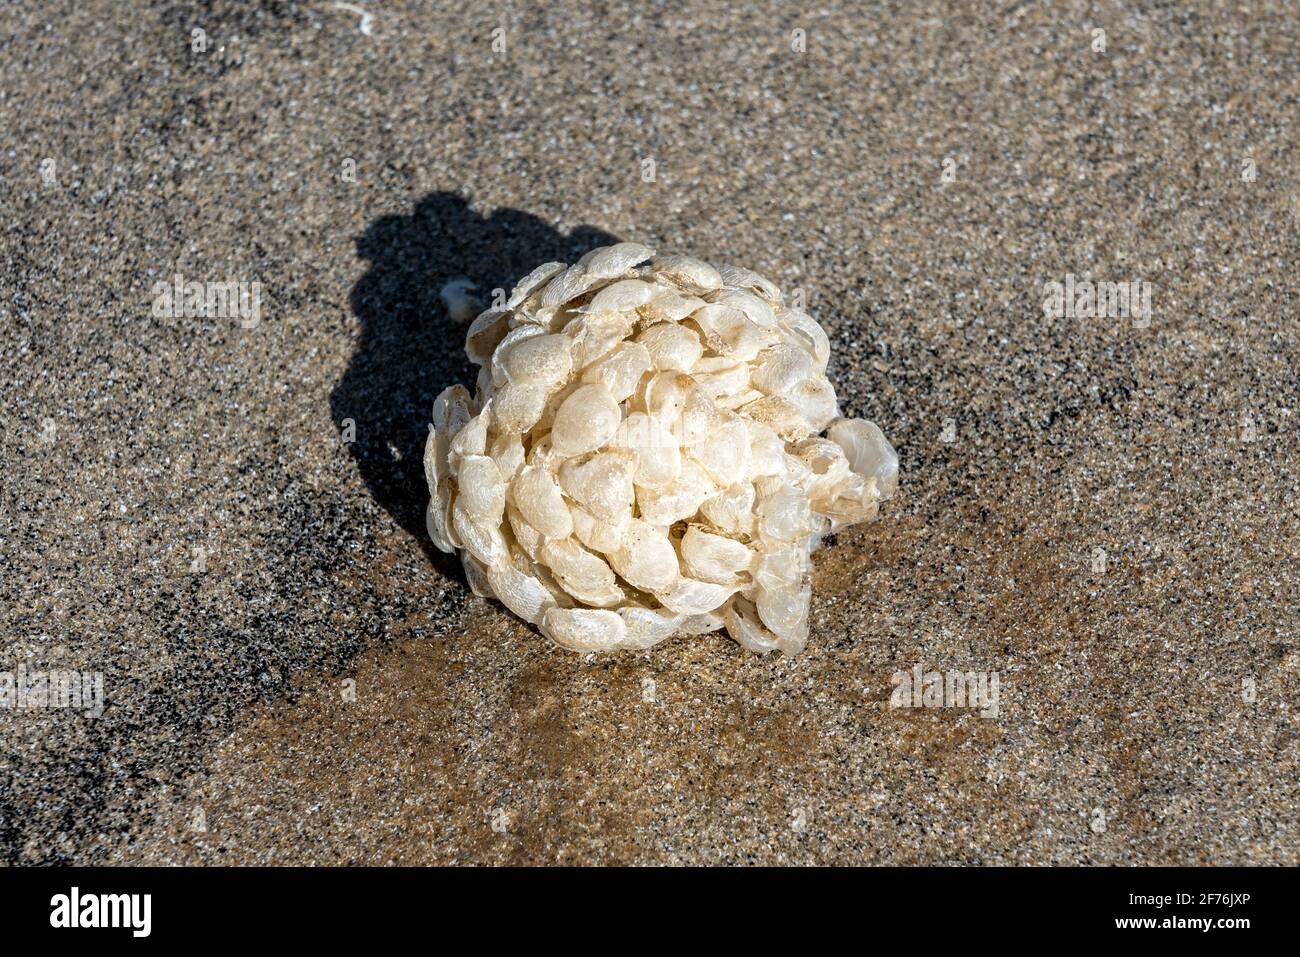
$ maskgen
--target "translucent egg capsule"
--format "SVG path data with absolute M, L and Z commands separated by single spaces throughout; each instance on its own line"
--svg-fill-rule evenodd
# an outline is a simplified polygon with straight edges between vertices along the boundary
M 574 536 L 587 548 L 610 556 L 623 547 L 627 526 L 632 520 L 631 508 L 613 520 L 603 520 L 596 517 L 584 508 L 575 505 L 570 508 Z
M 806 633 L 808 610 L 811 594 L 811 586 L 806 581 L 798 587 L 776 590 L 757 588 L 754 600 L 757 614 L 765 627 L 780 638 L 790 642 L 798 642 L 802 645 Z
M 739 587 L 735 585 L 727 585 L 680 577 L 670 587 L 657 592 L 656 596 L 665 608 L 671 611 L 687 615 L 695 615 L 709 613 L 721 607 Z
M 639 519 L 632 519 L 626 528 L 621 545 L 610 557 L 616 571 L 632 586 L 650 592 L 661 591 L 671 586 L 680 574 L 676 551 L 667 535 L 654 526 Z
M 843 448 L 851 469 L 856 473 L 873 480 L 881 497 L 890 498 L 896 490 L 898 479 L 898 458 L 896 452 L 875 423 L 858 419 L 840 419 L 830 426 L 828 437 Z
M 690 329 L 674 322 L 661 322 L 648 327 L 638 335 L 636 341 L 644 347 L 655 369 L 690 372 L 703 354 L 703 346 L 697 334 Z
M 552 278 L 566 269 L 566 264 L 559 262 L 547 262 L 536 268 L 515 285 L 505 305 L 505 312 L 509 314 L 515 310 L 535 291 L 543 286 Z
M 710 303 L 693 313 L 688 321 L 699 329 L 708 348 L 715 354 L 747 362 L 753 360 L 761 350 L 779 340 L 779 333 L 773 330 L 764 329 L 749 320 L 743 312 L 733 305 Z
M 499 526 L 503 517 L 505 504 L 505 484 L 493 459 L 484 455 L 473 455 L 465 458 L 461 463 L 457 478 L 460 502 L 475 522 Z
M 681 473 L 682 451 L 669 425 L 659 416 L 635 411 L 625 419 L 614 441 L 618 446 L 630 449 L 637 456 L 633 476 L 634 484 L 645 489 L 661 489 L 675 481 Z
M 561 334 L 542 334 L 514 344 L 506 350 L 505 369 L 509 381 L 552 387 L 566 382 L 571 370 L 571 340 Z
M 626 279 L 611 284 L 603 288 L 593 296 L 590 303 L 581 311 L 598 316 L 609 313 L 620 313 L 629 312 L 651 301 L 661 291 L 661 287 L 649 282 L 637 279 Z
M 610 607 L 618 604 L 624 599 L 624 593 L 617 585 L 615 575 L 607 563 L 572 539 L 548 540 L 541 547 L 540 560 L 551 570 L 557 581 L 566 592 L 584 604 L 596 607 Z
M 644 322 L 648 325 L 661 322 L 678 323 L 706 304 L 705 300 L 696 296 L 684 295 L 674 289 L 661 287 L 661 291 L 645 304 L 638 308 L 638 312 Z
M 540 627 L 543 634 L 562 647 L 579 652 L 592 652 L 621 650 L 625 643 L 627 630 L 623 619 L 618 613 L 606 610 L 579 608 L 564 609 L 556 607 L 548 609 L 543 616 Z
M 740 574 L 750 571 L 755 559 L 755 552 L 745 544 L 735 539 L 709 532 L 699 525 L 691 525 L 681 540 L 681 554 L 687 574 L 698 579 L 725 584 L 736 583 Z
M 631 604 L 618 609 L 625 626 L 624 646 L 641 650 L 650 648 L 670 637 L 682 626 L 686 616 Z
M 644 345 L 634 342 L 624 342 L 587 367 L 582 376 L 583 383 L 604 385 L 615 403 L 623 402 L 636 390 L 645 374 L 654 367 L 651 356 Z
M 650 247 L 634 242 L 624 242 L 607 247 L 595 249 L 583 256 L 580 262 L 591 275 L 603 278 L 611 278 L 623 275 L 637 265 L 653 257 L 654 251 Z
M 533 384 L 506 383 L 493 397 L 493 426 L 498 432 L 517 435 L 527 432 L 539 421 L 544 410 L 548 396 L 546 388 Z
M 581 385 L 567 397 L 557 411 L 551 430 L 552 444 L 556 451 L 569 456 L 577 455 L 600 448 L 610 440 L 617 430 L 622 417 L 621 411 L 606 386 L 602 384 Z
M 755 293 L 773 304 L 779 303 L 782 298 L 779 288 L 769 280 L 757 273 L 746 268 L 732 265 L 723 265 L 718 268 L 724 285 L 736 289 Z
M 814 359 L 808 352 L 796 345 L 787 343 L 779 343 L 764 350 L 756 359 L 753 365 L 750 380 L 756 388 L 768 395 L 783 395 L 816 375 Z
M 486 310 L 478 315 L 471 324 L 466 341 L 466 351 L 472 361 L 481 364 L 489 362 L 495 349 L 509 330 L 509 313 L 501 310 Z
M 657 277 L 672 283 L 681 289 L 698 295 L 721 288 L 723 281 L 718 269 L 703 261 L 689 256 L 669 254 L 656 256 L 649 265 Z
M 555 599 L 540 580 L 519 570 L 510 562 L 503 562 L 486 569 L 487 578 L 496 597 L 517 616 L 532 624 L 538 624 L 546 610 L 556 605 Z
M 705 470 L 693 460 L 682 461 L 680 472 L 676 479 L 664 486 L 652 489 L 636 486 L 636 501 L 641 517 L 652 524 L 666 526 L 691 518 L 697 513 L 701 505 L 715 493 L 716 486 Z
M 573 530 L 572 514 L 565 500 L 555 475 L 546 469 L 530 465 L 524 468 L 510 486 L 510 497 L 522 519 L 541 534 L 551 538 L 567 538 Z
M 629 508 L 633 501 L 633 475 L 635 456 L 628 449 L 609 449 L 581 459 L 570 459 L 561 466 L 559 472 L 560 484 L 566 495 L 598 519 L 609 522 L 617 521 Z
M 750 536 L 753 532 L 755 524 L 754 508 L 756 500 L 755 486 L 750 482 L 746 481 L 737 483 L 721 491 L 705 501 L 701 506 L 701 517 L 713 528 L 723 533 L 744 536 Z
M 508 362 L 517 347 L 526 340 L 547 336 L 546 330 L 537 326 L 521 325 L 510 330 L 495 349 L 488 364 L 491 370 L 492 384 L 496 389 L 511 381 L 523 381 L 513 379 L 507 370 Z

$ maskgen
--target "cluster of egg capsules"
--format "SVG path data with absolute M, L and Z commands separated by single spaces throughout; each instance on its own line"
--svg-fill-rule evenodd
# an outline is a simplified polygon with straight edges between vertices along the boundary
M 479 314 L 467 330 L 466 351 L 480 369 L 475 396 L 456 384 L 437 397 L 423 463 L 431 494 L 426 523 L 434 543 L 446 553 L 459 551 L 473 592 L 496 599 L 559 645 L 581 652 L 647 648 L 677 633 L 702 634 L 723 628 L 749 651 L 797 653 L 807 643 L 812 551 L 823 534 L 870 518 L 897 487 L 898 457 L 876 424 L 842 417 L 826 373 L 830 342 L 812 317 L 785 304 L 777 286 L 752 271 L 654 251 L 635 242 L 592 250 L 575 264 L 545 263 L 520 281 L 506 301 Z

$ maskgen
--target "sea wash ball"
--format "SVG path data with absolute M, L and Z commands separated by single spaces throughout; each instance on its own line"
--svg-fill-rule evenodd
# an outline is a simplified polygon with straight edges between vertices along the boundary
M 466 353 L 481 367 L 474 396 L 457 384 L 438 396 L 423 461 L 431 495 L 426 524 L 434 543 L 446 553 L 460 552 L 470 587 L 481 596 L 495 598 L 561 646 L 580 652 L 647 648 L 677 633 L 700 634 L 722 629 L 749 651 L 798 653 L 807 642 L 812 550 L 829 531 L 872 518 L 898 487 L 896 451 L 873 422 L 840 417 L 835 392 L 826 377 L 830 341 L 814 318 L 786 304 L 777 286 L 752 271 L 654 251 L 635 242 L 594 249 L 573 265 L 546 262 L 519 282 L 506 302 L 479 314 L 467 330 Z

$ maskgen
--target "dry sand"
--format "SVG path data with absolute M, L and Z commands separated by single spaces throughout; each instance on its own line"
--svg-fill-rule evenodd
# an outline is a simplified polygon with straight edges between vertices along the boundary
M 1293 3 L 1110 4 L 692 5 L 533 5 L 378 3 L 371 33 L 331 3 L 61 2 L 8 4 L 0 15 L 0 399 L 5 437 L 0 559 L 0 670 L 66 668 L 103 673 L 105 713 L 0 710 L 0 857 L 11 862 L 356 863 L 1300 863 L 1300 579 L 1297 540 L 1300 17 Z M 807 294 L 835 349 L 830 372 L 847 413 L 878 420 L 902 456 L 903 490 L 877 522 L 839 535 L 817 555 L 810 649 L 797 659 L 750 656 L 724 636 L 676 639 L 646 654 L 582 658 L 554 648 L 495 604 L 471 596 L 458 567 L 424 538 L 419 455 L 433 395 L 470 371 L 436 292 L 453 275 L 501 287 L 540 261 L 574 256 L 613 237 L 746 265 Z M 892 673 L 918 665 L 998 673 L 1000 712 L 888 708 Z M 262 283 L 261 320 L 154 317 L 152 285 L 175 276 Z M 1151 321 L 1045 317 L 1043 285 L 1067 277 L 1150 282 Z

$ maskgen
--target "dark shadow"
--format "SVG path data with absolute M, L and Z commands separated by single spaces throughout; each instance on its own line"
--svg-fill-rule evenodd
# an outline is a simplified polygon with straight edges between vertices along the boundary
M 451 278 L 466 277 L 478 284 L 477 297 L 488 303 L 494 288 L 506 289 L 536 266 L 551 259 L 572 263 L 589 249 L 618 242 L 618 238 L 592 227 L 581 227 L 566 236 L 536 216 L 516 209 L 499 209 L 486 218 L 471 210 L 464 197 L 440 191 L 422 198 L 410 215 L 390 215 L 377 219 L 357 240 L 357 254 L 371 265 L 351 291 L 351 308 L 360 322 L 360 337 L 348 368 L 331 394 L 331 415 L 340 432 L 349 418 L 355 423 L 355 441 L 349 446 L 369 491 L 403 528 L 425 543 L 432 557 L 437 554 L 425 531 L 424 512 L 429 497 L 421 463 L 434 399 L 445 387 L 460 382 L 473 392 L 477 369 L 463 352 L 467 323 L 453 320 L 440 300 L 440 290 Z

